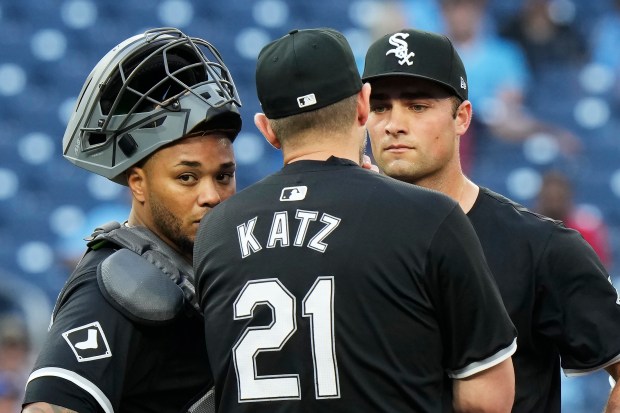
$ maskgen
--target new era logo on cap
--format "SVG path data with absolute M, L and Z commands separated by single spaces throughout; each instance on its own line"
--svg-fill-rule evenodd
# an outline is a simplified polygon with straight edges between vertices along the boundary
M 317 101 L 314 93 L 313 93 L 303 96 L 297 98 L 298 106 L 301 108 L 317 104 Z

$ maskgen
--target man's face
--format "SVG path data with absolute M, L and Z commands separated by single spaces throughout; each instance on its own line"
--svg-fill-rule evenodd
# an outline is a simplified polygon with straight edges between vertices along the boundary
M 402 76 L 394 76 L 373 81 L 370 100 L 371 112 L 366 126 L 368 130 L 374 159 L 381 170 L 389 176 L 411 183 L 418 183 L 424 179 L 438 177 L 449 162 L 458 162 L 458 152 L 457 121 L 454 117 L 454 101 L 445 89 L 431 81 Z
M 193 245 L 200 221 L 211 209 L 234 194 L 236 190 L 234 153 L 231 141 L 225 135 L 217 133 L 186 138 L 173 145 L 164 148 L 155 153 L 145 164 L 143 169 L 145 178 L 145 220 L 147 225 L 165 241 L 190 258 L 193 252 Z

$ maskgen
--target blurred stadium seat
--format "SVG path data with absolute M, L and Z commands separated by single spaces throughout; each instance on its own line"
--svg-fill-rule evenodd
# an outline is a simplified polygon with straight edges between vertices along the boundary
M 127 203 L 126 194 L 90 180 L 90 175 L 68 163 L 61 157 L 61 142 L 69 112 L 86 76 L 101 56 L 123 39 L 152 27 L 177 26 L 192 35 L 207 38 L 219 49 L 232 72 L 243 102 L 243 132 L 235 145 L 239 164 L 238 183 L 239 190 L 280 168 L 281 156 L 265 142 L 253 124 L 253 114 L 261 110 L 254 92 L 255 57 L 263 45 L 294 28 L 329 26 L 347 33 L 366 33 L 374 12 L 383 3 L 369 0 L 273 0 L 209 2 L 194 0 L 123 0 L 0 0 L 0 267 L 14 276 L 36 284 L 53 300 L 67 275 L 67 268 L 62 265 L 59 245 L 67 241 L 59 232 L 57 219 L 71 215 L 57 214 L 59 208 L 86 217 L 90 211 L 104 203 Z M 584 67 L 547 67 L 528 89 L 530 108 L 540 116 L 571 129 L 582 140 L 584 151 L 569 160 L 551 156 L 543 162 L 534 160 L 521 143 L 505 143 L 486 138 L 477 142 L 476 155 L 470 175 L 481 184 L 507 194 L 529 207 L 535 193 L 537 175 L 547 167 L 562 165 L 576 178 L 576 200 L 598 206 L 610 228 L 615 262 L 620 264 L 620 141 L 618 137 L 620 112 L 613 102 L 620 102 L 617 90 L 594 91 L 581 84 Z M 586 36 L 597 21 L 611 9 L 611 0 L 564 0 L 553 2 L 559 15 L 579 14 L 579 28 Z M 490 0 L 489 9 L 499 24 L 518 11 L 521 3 Z M 363 56 L 366 47 L 364 35 L 352 42 L 357 56 Z M 610 270 L 615 279 L 620 279 L 619 264 Z M 81 227 L 74 236 L 81 239 L 85 230 Z M 570 412 L 580 412 L 575 406 Z

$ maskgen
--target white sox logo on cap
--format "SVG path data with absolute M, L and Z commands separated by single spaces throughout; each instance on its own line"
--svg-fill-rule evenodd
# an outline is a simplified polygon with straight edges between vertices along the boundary
M 391 49 L 386 52 L 386 56 L 390 54 L 394 54 L 396 58 L 401 59 L 397 62 L 401 65 L 406 64 L 410 66 L 414 63 L 408 59 L 415 57 L 415 53 L 408 51 L 408 44 L 403 40 L 410 36 L 408 33 L 394 33 L 389 39 L 389 43 L 397 47 Z

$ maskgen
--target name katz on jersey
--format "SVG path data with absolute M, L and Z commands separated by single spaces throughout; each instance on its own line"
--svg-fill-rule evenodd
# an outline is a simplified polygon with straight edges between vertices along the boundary
M 297 225 L 292 245 L 298 247 L 304 246 L 322 253 L 327 249 L 328 245 L 324 240 L 340 225 L 341 219 L 326 213 L 298 209 L 294 212 Z M 284 211 L 274 212 L 268 238 L 265 244 L 267 248 L 284 247 L 289 247 L 291 242 L 291 229 L 289 223 L 289 211 Z M 237 232 L 242 259 L 263 249 L 263 245 L 259 242 L 254 233 L 255 228 L 259 217 L 255 217 L 237 226 Z

